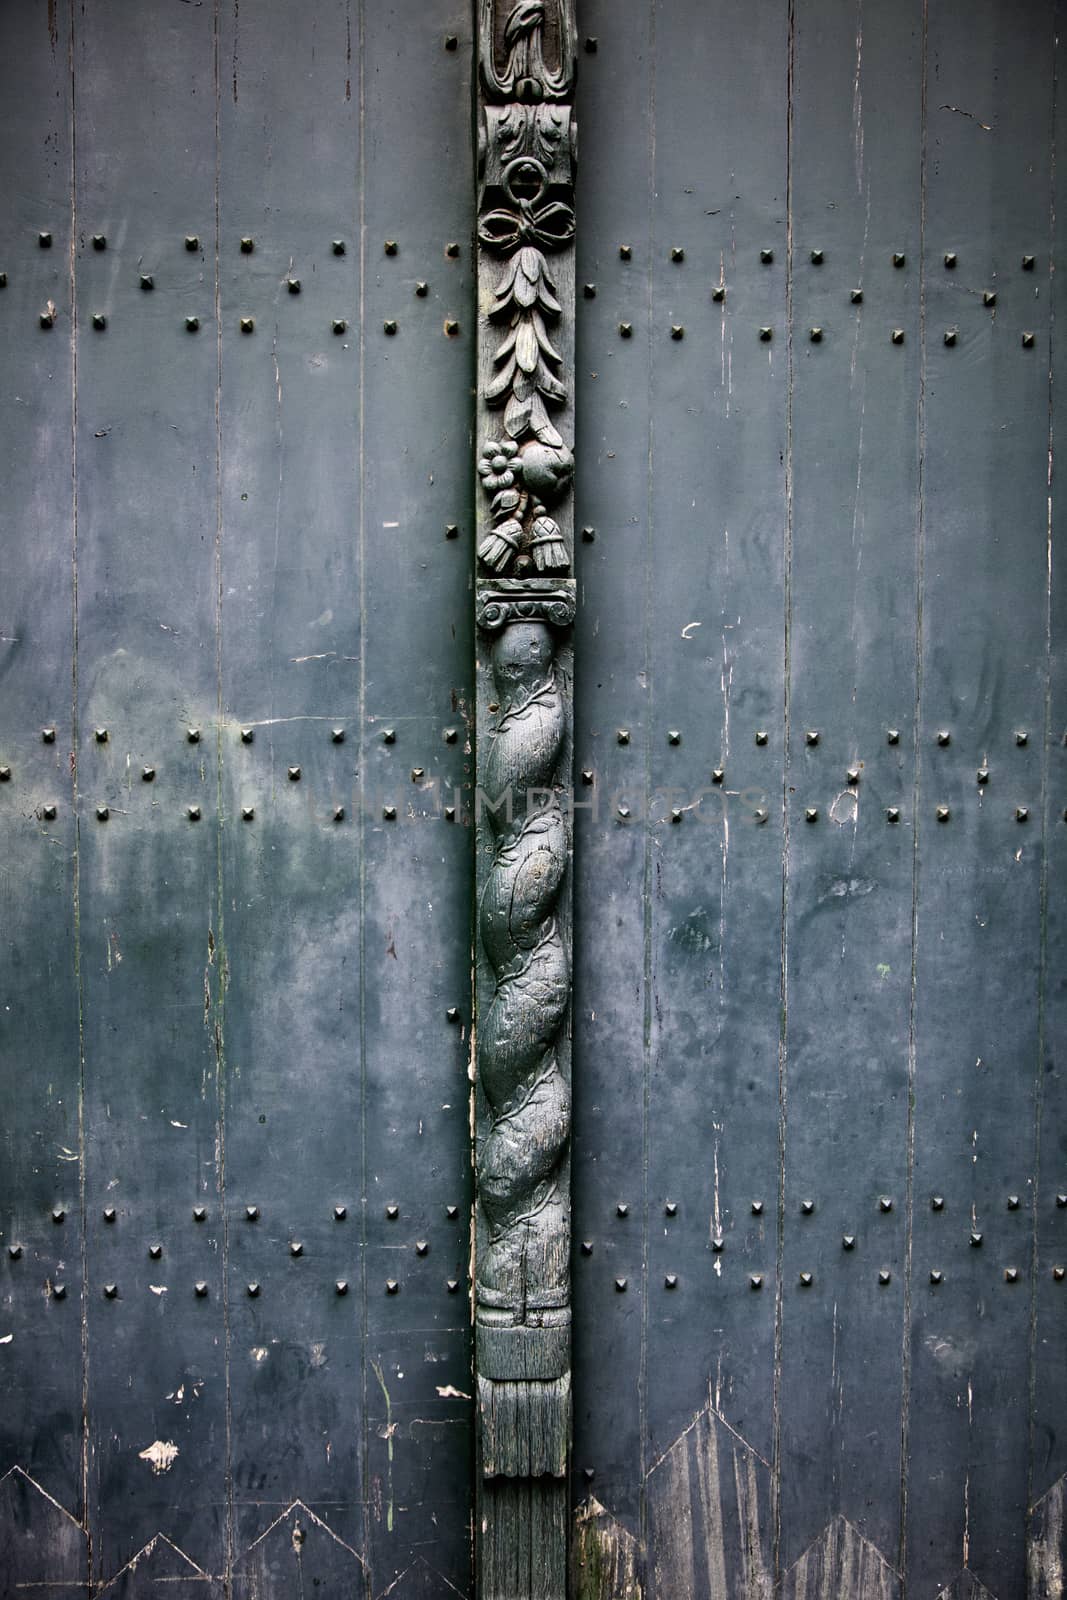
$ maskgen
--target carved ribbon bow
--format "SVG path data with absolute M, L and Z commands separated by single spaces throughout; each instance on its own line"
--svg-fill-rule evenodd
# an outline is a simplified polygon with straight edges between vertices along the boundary
M 489 211 L 480 218 L 478 236 L 484 247 L 508 255 L 521 245 L 534 244 L 549 250 L 559 249 L 572 240 L 575 233 L 575 217 L 573 207 L 557 198 L 542 203 L 521 201 L 515 210 L 500 208 Z

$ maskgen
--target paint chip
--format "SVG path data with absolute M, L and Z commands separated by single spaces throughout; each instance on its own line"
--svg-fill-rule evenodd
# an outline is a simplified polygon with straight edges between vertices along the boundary
M 169 1470 L 179 1453 L 178 1447 L 172 1442 L 158 1440 L 139 1453 L 139 1458 L 148 1462 L 157 1475 Z

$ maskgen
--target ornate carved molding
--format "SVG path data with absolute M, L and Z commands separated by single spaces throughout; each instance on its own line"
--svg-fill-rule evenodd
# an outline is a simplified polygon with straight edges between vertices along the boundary
M 575 68 L 574 0 L 480 0 L 479 424 L 476 619 L 478 630 L 478 897 L 476 987 L 476 1194 L 475 1307 L 479 1445 L 478 1565 L 480 1600 L 564 1600 L 566 1592 L 566 1479 L 570 1434 L 570 814 L 565 802 L 571 762 L 571 627 L 574 617 L 572 478 L 575 124 L 570 104 Z

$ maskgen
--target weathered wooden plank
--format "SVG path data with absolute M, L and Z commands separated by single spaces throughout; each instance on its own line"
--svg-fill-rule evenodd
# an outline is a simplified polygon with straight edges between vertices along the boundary
M 354 824 L 359 718 L 358 428 L 360 261 L 353 212 L 359 169 L 358 29 L 348 6 L 341 0 L 305 14 L 275 3 L 220 18 L 219 179 L 219 491 L 221 900 L 216 1018 L 225 1095 L 225 1263 L 229 1348 L 233 1584 L 236 1594 L 281 1595 L 299 1581 L 362 1586 L 361 1355 L 359 1336 L 361 1154 L 359 854 Z
M 644 674 L 647 601 L 648 276 L 646 190 L 650 128 L 650 18 L 647 6 L 614 7 L 609 0 L 581 0 L 580 34 L 600 40 L 604 53 L 582 56 L 575 104 L 579 122 L 577 282 L 595 287 L 593 298 L 580 287 L 576 303 L 576 432 L 582 455 L 575 502 L 576 525 L 594 533 L 578 542 L 581 602 L 576 620 L 576 649 L 581 668 L 575 688 L 575 767 L 594 776 L 592 784 L 578 777 L 575 810 L 575 927 L 580 930 L 574 953 L 574 1051 L 581 1068 L 574 1076 L 574 1281 L 577 1306 L 574 1351 L 575 1499 L 592 1492 L 631 1536 L 640 1531 L 644 1273 L 646 1004 L 647 837 L 644 826 L 649 702 Z
M 911 978 L 917 543 L 919 465 L 914 420 L 919 380 L 921 9 L 917 4 L 870 11 L 830 0 L 800 0 L 794 11 L 791 129 L 790 607 L 788 941 L 781 1427 L 781 1566 L 788 1569 L 840 1514 L 851 1529 L 840 1550 L 863 1538 L 895 1564 L 900 1546 L 901 1431 Z M 904 345 L 891 344 L 891 325 L 905 326 Z M 864 1568 L 880 1593 L 881 1568 Z
M 214 135 L 214 36 L 209 13 L 182 7 L 161 50 L 157 15 L 96 10 L 75 16 L 70 61 L 75 99 L 77 391 L 79 890 L 84 1068 L 90 1524 L 94 1580 L 108 1582 L 162 1532 L 192 1570 L 222 1572 L 226 1540 L 225 1369 L 217 1216 L 197 1224 L 192 1207 L 216 1198 L 218 1111 L 215 1041 L 205 1002 L 217 925 L 215 454 L 215 356 L 210 332 L 192 338 L 184 319 L 195 311 L 209 325 L 213 301 Z M 175 171 L 161 129 L 186 152 Z M 121 93 L 118 63 L 140 92 Z M 191 235 L 202 235 L 208 250 L 186 248 Z
M 0 231 L 0 335 L 3 339 L 4 427 L 0 436 L 0 465 L 4 486 L 4 581 L 0 612 L 0 666 L 4 705 L 0 762 L 8 772 L 0 788 L 0 846 L 5 864 L 3 929 L 4 997 L 0 1010 L 0 1052 L 7 1066 L 0 1161 L 5 1176 L 0 1225 L 0 1376 L 6 1400 L 1 1411 L 0 1564 L 11 1583 L 86 1581 L 88 1569 L 84 1532 L 83 1287 L 80 1232 L 82 1179 L 76 925 L 77 825 L 73 809 L 73 347 L 70 270 L 72 133 L 68 55 L 71 8 L 60 3 L 50 18 L 23 8 L 6 9 L 0 19 L 0 54 L 20 67 L 7 81 L 2 166 L 5 203 Z M 49 302 L 56 308 L 55 325 L 41 327 Z
M 919 753 L 911 1368 L 906 1557 L 909 1588 L 941 1589 L 965 1566 L 993 1593 L 1011 1593 L 1023 1571 L 1028 1481 L 1029 1294 L 1035 1192 L 1034 1137 L 1041 896 L 1040 772 L 1047 674 L 1048 492 L 1048 368 L 1021 339 L 1048 291 L 1022 264 L 1048 233 L 1052 10 L 1038 3 L 1020 17 L 995 4 L 979 4 L 961 29 L 947 13 L 931 12 L 927 39 L 924 204 L 923 522 L 922 677 Z

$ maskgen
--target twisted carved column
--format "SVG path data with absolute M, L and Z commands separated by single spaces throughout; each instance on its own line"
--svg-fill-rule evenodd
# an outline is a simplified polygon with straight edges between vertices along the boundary
M 567 1474 L 570 1433 L 570 1082 L 571 626 L 574 617 L 572 475 L 574 237 L 574 0 L 480 0 L 479 275 L 479 519 L 476 592 L 478 640 L 478 863 L 475 1315 L 479 1434 L 478 1560 L 480 1600 L 564 1600 L 566 1589 Z

